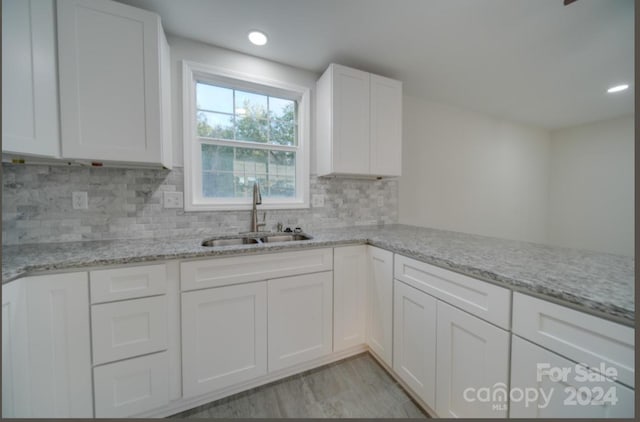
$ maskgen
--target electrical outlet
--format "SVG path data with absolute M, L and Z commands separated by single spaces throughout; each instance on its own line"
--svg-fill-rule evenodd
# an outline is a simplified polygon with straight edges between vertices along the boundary
M 323 194 L 315 194 L 313 195 L 312 196 L 312 207 L 317 208 L 324 207 L 325 197 Z
M 177 192 L 165 191 L 163 198 L 163 204 L 164 208 L 183 208 L 183 192 Z
M 72 203 L 73 209 L 88 209 L 88 193 L 86 192 L 72 192 Z
M 383 207 L 384 205 L 384 198 L 381 196 L 380 195 L 377 199 L 377 206 L 379 207 Z

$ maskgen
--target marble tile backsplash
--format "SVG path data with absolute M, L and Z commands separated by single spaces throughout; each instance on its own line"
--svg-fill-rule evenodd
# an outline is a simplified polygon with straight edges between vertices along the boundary
M 182 209 L 164 209 L 162 203 L 164 191 L 183 191 L 183 169 L 165 170 L 70 167 L 38 165 L 17 165 L 2 163 L 2 232 L 3 244 L 23 244 L 39 242 L 61 242 L 70 241 L 203 236 L 249 230 L 250 211 L 186 212 Z M 267 228 L 274 230 L 278 221 L 290 227 L 300 226 L 307 232 L 315 228 L 342 227 L 364 224 L 381 223 L 389 224 L 398 222 L 398 180 L 368 180 L 311 177 L 310 183 L 311 194 L 325 194 L 325 206 L 300 210 L 269 210 L 266 216 Z M 88 192 L 88 209 L 73 210 L 71 197 L 73 191 Z M 379 197 L 383 202 L 383 206 L 378 206 Z

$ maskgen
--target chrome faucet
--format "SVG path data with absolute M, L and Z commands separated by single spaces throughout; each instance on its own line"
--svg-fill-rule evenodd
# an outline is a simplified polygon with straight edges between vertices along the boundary
M 253 197 L 252 216 L 250 232 L 256 232 L 260 231 L 260 227 L 266 226 L 266 211 L 263 218 L 263 223 L 258 223 L 257 210 L 257 205 L 262 204 L 260 190 L 258 185 L 256 181 L 253 186 Z

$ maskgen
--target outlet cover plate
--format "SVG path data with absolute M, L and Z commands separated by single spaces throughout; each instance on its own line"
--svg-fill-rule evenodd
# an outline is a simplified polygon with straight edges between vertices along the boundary
M 72 192 L 72 203 L 73 209 L 88 209 L 88 193 L 86 192 Z
M 184 204 L 183 203 L 183 192 L 175 192 L 165 191 L 163 195 L 163 204 L 164 208 L 183 208 Z

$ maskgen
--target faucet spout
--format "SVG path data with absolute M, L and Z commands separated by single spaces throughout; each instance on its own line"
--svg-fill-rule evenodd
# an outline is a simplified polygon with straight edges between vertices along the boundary
M 252 216 L 250 232 L 258 232 L 260 227 L 265 226 L 267 222 L 258 223 L 257 210 L 257 205 L 262 204 L 261 195 L 260 191 L 259 186 L 256 181 L 253 186 Z M 266 212 L 265 214 L 265 222 L 266 220 Z

